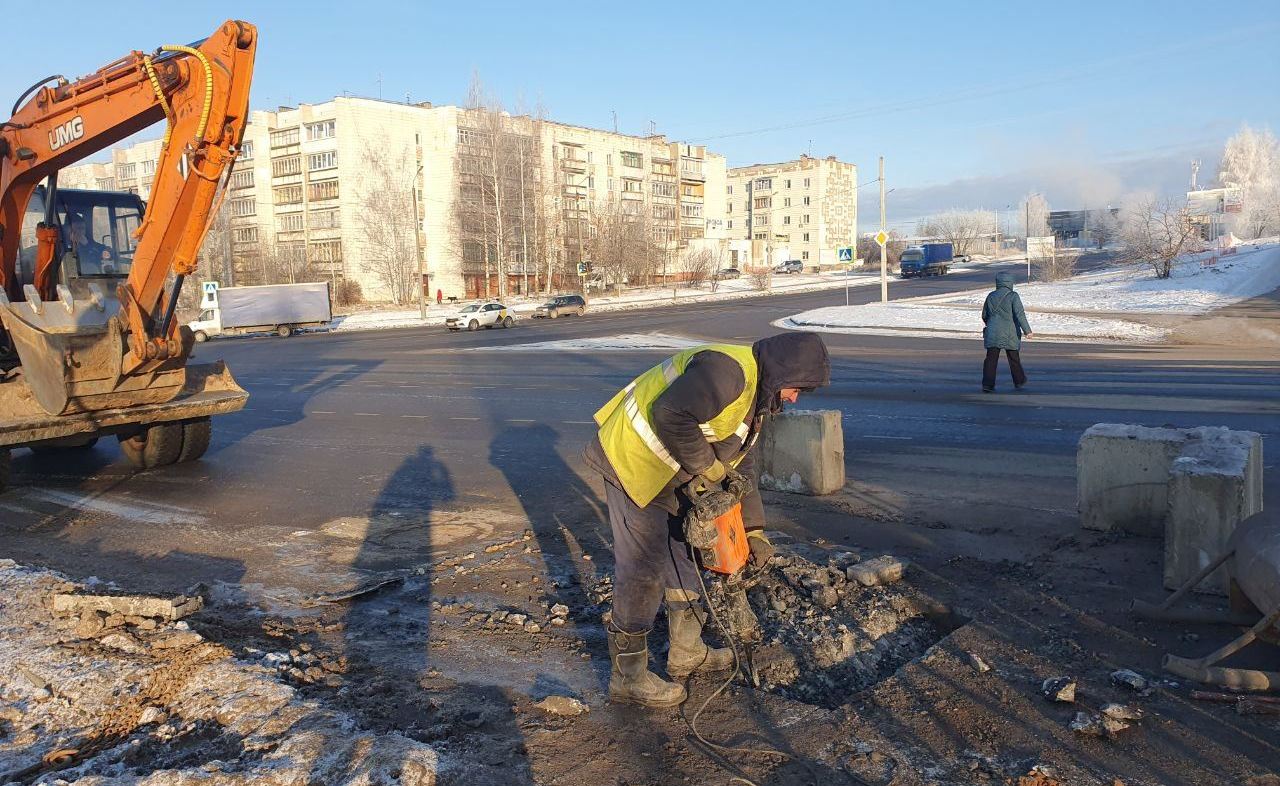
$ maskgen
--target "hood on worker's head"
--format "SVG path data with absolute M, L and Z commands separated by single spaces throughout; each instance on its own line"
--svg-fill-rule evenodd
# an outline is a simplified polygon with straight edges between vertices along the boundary
M 995 278 L 997 289 L 1002 287 L 1006 288 L 1013 289 L 1015 282 L 1015 278 L 1012 272 L 1006 271 L 1001 271 L 996 274 Z
M 819 334 L 806 332 L 789 332 L 759 340 L 752 345 L 758 368 L 759 380 L 756 404 L 756 412 L 767 411 L 777 412 L 781 409 L 780 392 L 785 388 L 797 388 L 807 391 L 830 385 L 830 364 L 827 349 Z

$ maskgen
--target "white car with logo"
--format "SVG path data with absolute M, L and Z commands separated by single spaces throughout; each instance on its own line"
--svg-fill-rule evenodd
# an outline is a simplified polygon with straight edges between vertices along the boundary
M 489 329 L 496 327 L 509 328 L 514 325 L 515 316 L 513 311 L 501 303 L 494 301 L 490 301 L 468 305 L 455 314 L 446 318 L 445 325 L 451 331 L 467 330 L 474 331 L 482 327 Z

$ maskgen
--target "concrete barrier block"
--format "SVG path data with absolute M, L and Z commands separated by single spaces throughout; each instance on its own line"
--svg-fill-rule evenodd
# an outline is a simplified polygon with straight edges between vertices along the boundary
M 1261 437 L 1256 433 L 1214 428 L 1188 429 L 1188 441 L 1181 454 L 1172 464 L 1169 481 L 1168 508 L 1165 525 L 1164 587 L 1176 590 L 1229 547 L 1232 534 L 1241 521 L 1260 512 L 1262 508 L 1261 479 Z M 1227 595 L 1229 584 L 1228 570 L 1224 565 L 1196 587 L 1199 592 Z
M 1162 535 L 1167 508 L 1169 472 L 1173 462 L 1183 449 L 1187 436 L 1183 429 L 1155 428 L 1123 424 L 1097 424 L 1086 431 L 1079 442 L 1077 455 L 1078 505 L 1082 528 L 1103 531 L 1117 530 L 1139 535 L 1156 536 Z
M 760 487 L 766 489 L 812 495 L 831 494 L 843 488 L 845 481 L 844 447 L 841 416 L 839 410 L 819 411 L 788 411 L 774 417 L 764 430 L 760 447 Z

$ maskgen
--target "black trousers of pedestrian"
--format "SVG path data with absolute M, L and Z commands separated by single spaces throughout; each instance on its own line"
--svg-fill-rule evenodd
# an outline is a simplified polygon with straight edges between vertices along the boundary
M 995 387 L 999 359 L 1001 351 L 999 348 L 987 348 L 983 370 L 983 378 L 982 385 L 984 389 L 994 389 Z M 1015 385 L 1019 387 L 1026 384 L 1027 377 L 1020 361 L 1019 350 L 1005 350 L 1012 378 Z
M 617 628 L 629 633 L 637 633 L 651 629 L 667 589 L 679 589 L 701 595 L 698 568 L 683 540 L 682 521 L 654 504 L 640 509 L 623 490 L 606 481 L 606 497 L 614 543 L 615 573 L 612 619 Z

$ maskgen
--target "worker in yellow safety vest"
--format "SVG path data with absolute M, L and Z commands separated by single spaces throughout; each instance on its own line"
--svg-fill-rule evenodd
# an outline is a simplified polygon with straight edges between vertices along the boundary
M 749 479 L 750 492 L 742 499 L 742 514 L 754 566 L 762 566 L 775 551 L 765 535 L 763 506 L 757 488 L 754 450 L 767 416 L 796 401 L 799 393 L 830 384 L 830 363 L 822 338 L 813 333 L 788 333 L 760 340 L 751 345 L 713 344 L 683 350 L 629 383 L 596 413 L 597 436 L 584 451 L 584 460 L 603 476 L 615 550 L 614 604 L 606 622 L 612 668 L 609 686 L 610 700 L 654 707 L 676 706 L 687 698 L 685 688 L 650 671 L 647 636 L 662 602 L 666 602 L 670 643 L 666 666 L 669 676 L 682 677 L 694 671 L 730 668 L 734 658 L 730 649 L 710 648 L 703 642 L 698 567 L 684 539 L 682 524 L 690 503 L 688 485 L 712 487 L 740 475 Z

